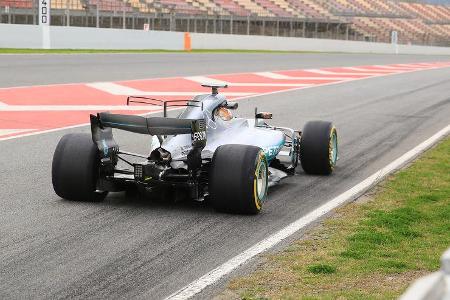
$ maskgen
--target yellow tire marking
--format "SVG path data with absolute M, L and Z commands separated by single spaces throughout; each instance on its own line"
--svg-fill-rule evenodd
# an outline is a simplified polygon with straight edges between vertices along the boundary
M 333 144 L 332 146 L 332 141 L 333 133 L 335 133 L 336 135 L 336 139 L 337 141 L 337 136 L 336 128 L 333 126 L 330 131 L 329 144 L 329 163 L 331 171 L 333 171 L 335 166 L 335 164 L 333 164 L 332 150 Z M 336 150 L 337 152 L 337 148 L 336 146 Z
M 261 151 L 260 150 L 258 157 L 258 163 L 255 171 L 254 186 L 254 199 L 255 205 L 258 211 L 261 209 L 261 204 L 257 190 L 257 180 L 260 168 L 261 168 L 261 159 L 264 159 L 265 156 L 263 152 Z

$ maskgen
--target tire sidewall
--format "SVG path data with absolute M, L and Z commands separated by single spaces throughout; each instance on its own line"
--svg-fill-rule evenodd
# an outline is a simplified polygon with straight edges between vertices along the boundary
M 328 175 L 332 173 L 335 167 L 336 161 L 333 161 L 332 152 L 332 139 L 333 135 L 336 135 L 336 158 L 338 149 L 337 146 L 338 141 L 337 138 L 337 131 L 331 122 L 319 121 L 310 121 L 305 125 L 300 142 L 300 161 L 303 169 L 307 174 L 322 175 Z
M 101 201 L 106 195 L 106 193 L 96 192 L 96 185 L 99 174 L 99 155 L 98 150 L 89 134 L 68 134 L 62 137 L 55 150 L 52 165 L 52 183 L 56 194 L 62 198 L 70 200 L 85 201 Z
M 268 177 L 268 170 L 267 161 L 264 152 L 261 148 L 255 146 L 245 145 L 236 145 L 230 144 L 219 146 L 216 150 L 214 154 L 209 173 L 209 191 L 212 205 L 216 210 L 224 212 L 244 214 L 256 214 L 260 212 L 264 201 L 267 197 Z M 257 174 L 261 169 L 259 168 L 264 168 L 265 176 L 265 186 L 262 192 L 262 198 L 258 196 Z

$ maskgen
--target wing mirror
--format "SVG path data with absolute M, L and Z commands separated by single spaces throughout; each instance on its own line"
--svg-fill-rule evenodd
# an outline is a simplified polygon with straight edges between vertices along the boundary
M 258 112 L 260 113 L 256 113 L 255 116 L 256 119 L 272 119 L 272 113 L 268 112 Z
M 236 102 L 227 102 L 228 103 L 224 106 L 228 109 L 235 110 L 238 108 L 238 103 Z

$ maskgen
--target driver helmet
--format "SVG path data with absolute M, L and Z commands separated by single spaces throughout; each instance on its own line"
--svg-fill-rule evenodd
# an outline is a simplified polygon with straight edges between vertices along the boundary
M 232 119 L 233 117 L 233 115 L 230 110 L 224 107 L 221 107 L 217 109 L 215 115 L 219 117 L 224 121 L 228 121 Z

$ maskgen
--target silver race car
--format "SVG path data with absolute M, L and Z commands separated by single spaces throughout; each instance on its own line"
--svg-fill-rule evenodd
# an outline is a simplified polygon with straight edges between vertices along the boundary
M 337 131 L 331 122 L 317 121 L 308 122 L 302 131 L 266 124 L 267 120 L 272 118 L 272 113 L 256 111 L 253 119 L 235 118 L 231 112 L 238 108 L 238 104 L 230 102 L 217 90 L 228 86 L 216 84 L 206 84 L 202 86 L 212 88 L 212 94 L 198 95 L 192 100 L 173 100 L 165 101 L 144 97 L 128 97 L 127 104 L 162 105 L 164 117 L 150 117 L 116 114 L 104 112 L 90 116 L 92 134 L 68 134 L 62 137 L 55 150 L 52 167 L 52 182 L 56 194 L 65 199 L 84 201 L 100 201 L 110 192 L 122 191 L 135 187 L 147 196 L 159 190 L 169 191 L 174 195 L 185 195 L 195 201 L 208 200 L 217 211 L 248 214 L 259 213 L 267 196 L 267 190 L 284 178 L 294 174 L 299 161 L 305 173 L 323 175 L 331 174 L 338 159 Z M 153 136 L 148 156 L 122 150 L 113 138 L 112 128 Z M 176 119 L 167 117 L 167 111 L 181 105 L 185 108 Z

